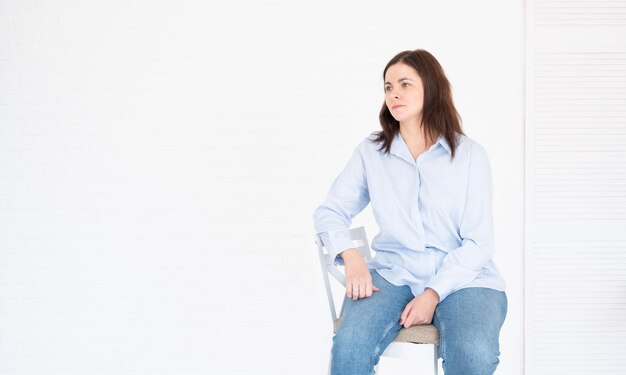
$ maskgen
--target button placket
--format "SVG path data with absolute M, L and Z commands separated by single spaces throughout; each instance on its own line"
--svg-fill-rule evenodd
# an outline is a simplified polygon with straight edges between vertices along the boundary
M 416 224 L 416 228 L 418 232 L 419 237 L 425 245 L 426 244 L 425 233 L 423 223 L 421 216 L 421 211 L 419 202 L 420 198 L 421 182 L 421 175 L 419 165 L 419 157 L 415 164 L 416 172 L 416 185 L 415 190 L 416 190 L 414 206 L 415 208 L 413 214 Z

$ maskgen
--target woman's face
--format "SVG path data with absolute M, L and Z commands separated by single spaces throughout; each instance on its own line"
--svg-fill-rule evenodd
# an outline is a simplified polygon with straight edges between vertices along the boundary
M 424 94 L 422 81 L 415 69 L 403 63 L 398 63 L 389 67 L 386 72 L 385 77 L 384 89 L 385 93 L 385 103 L 394 118 L 401 123 L 406 123 L 415 122 L 421 125 Z

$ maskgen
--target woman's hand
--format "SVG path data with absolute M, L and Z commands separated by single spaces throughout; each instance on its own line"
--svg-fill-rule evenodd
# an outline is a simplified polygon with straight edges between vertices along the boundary
M 362 298 L 371 297 L 373 292 L 381 290 L 372 284 L 372 278 L 364 258 L 358 249 L 349 249 L 342 252 L 341 256 L 344 260 L 345 265 L 346 285 L 346 295 L 354 300 Z
M 404 328 L 408 328 L 414 325 L 418 325 L 431 324 L 435 309 L 440 300 L 438 293 L 434 290 L 428 287 L 423 293 L 413 299 L 405 308 L 400 318 L 400 324 L 404 326 Z

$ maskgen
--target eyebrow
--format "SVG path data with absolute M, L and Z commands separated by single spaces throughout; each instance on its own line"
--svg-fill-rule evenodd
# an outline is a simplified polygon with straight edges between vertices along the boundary
M 403 81 L 408 80 L 413 82 L 414 80 L 411 79 L 407 77 L 405 77 L 398 79 L 398 81 L 399 83 Z M 390 82 L 386 81 L 384 84 L 384 85 L 391 84 Z

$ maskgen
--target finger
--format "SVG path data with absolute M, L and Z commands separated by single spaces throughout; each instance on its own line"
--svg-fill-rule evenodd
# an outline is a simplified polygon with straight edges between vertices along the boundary
M 359 284 L 359 298 L 366 298 L 367 284 L 367 283 L 368 282 L 364 281 Z
M 400 324 L 403 325 L 405 320 L 409 313 L 411 309 L 412 304 L 410 302 L 405 308 L 402 314 L 401 315 L 400 320 Z
M 414 322 L 415 319 L 414 318 L 412 315 L 413 314 L 409 314 L 403 324 L 404 328 L 408 328 L 412 326 Z
M 353 283 L 352 286 L 353 284 L 351 291 L 352 289 L 352 299 L 355 300 L 359 299 L 359 287 L 357 283 Z
M 402 321 L 401 324 L 404 328 L 406 328 L 410 327 L 413 321 L 413 318 L 411 313 L 412 309 L 409 308 L 409 310 Z
M 362 282 L 363 283 L 360 283 L 358 288 L 359 288 L 358 298 L 365 298 L 366 294 L 366 283 Z
M 353 288 L 352 283 L 351 281 L 346 281 L 346 294 L 348 298 L 352 298 L 352 292 Z
M 428 320 L 427 316 L 421 311 L 415 310 L 415 311 L 410 317 L 411 322 L 411 326 L 414 325 L 420 325 L 427 324 L 431 323 Z
M 372 284 L 372 290 L 375 292 L 381 290 Z
M 372 284 L 370 281 L 365 287 L 365 297 L 371 297 L 372 295 Z

